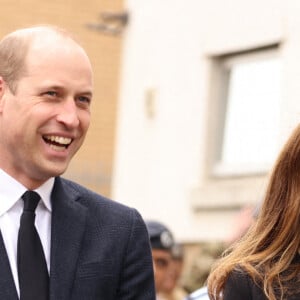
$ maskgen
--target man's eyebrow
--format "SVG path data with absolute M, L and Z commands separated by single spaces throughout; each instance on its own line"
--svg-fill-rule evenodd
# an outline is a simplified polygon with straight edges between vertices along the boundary
M 80 94 L 92 97 L 93 96 L 93 92 L 91 91 L 86 91 L 84 92 L 80 92 Z
M 56 91 L 61 90 L 65 90 L 65 89 L 62 85 L 54 84 L 44 84 L 46 85 L 41 85 L 40 88 L 42 90 L 54 90 Z
M 61 89 L 64 87 L 56 84 L 44 84 L 46 85 L 42 85 L 41 88 L 46 89 Z

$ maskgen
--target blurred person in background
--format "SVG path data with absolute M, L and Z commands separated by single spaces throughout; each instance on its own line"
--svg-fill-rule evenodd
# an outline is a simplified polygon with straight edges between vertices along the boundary
M 190 264 L 186 266 L 182 276 L 182 284 L 185 290 L 191 293 L 197 290 L 205 285 L 206 281 L 211 269 L 212 264 L 218 259 L 224 250 L 224 242 L 204 242 L 197 245 L 197 253 L 194 254 L 192 260 L 190 260 Z
M 186 279 L 187 283 L 186 284 L 190 283 L 190 288 L 193 292 L 184 299 L 187 300 L 209 300 L 207 288 L 205 285 L 208 276 L 212 265 L 216 259 L 220 256 L 224 249 L 223 247 L 223 243 L 208 243 L 202 246 L 201 244 L 201 249 L 199 254 L 197 258 L 195 259 L 191 269 Z M 192 287 L 196 287 L 193 290 Z
M 278 299 L 293 300 L 300 299 L 300 200 L 300 125 L 298 125 L 283 148 L 272 171 L 266 193 L 256 222 L 241 240 L 228 249 L 227 255 L 218 261 L 209 277 L 208 286 L 211 299 L 216 300 L 226 300 L 265 299 L 274 300 Z
M 162 295 L 163 299 L 170 300 L 180 300 L 184 299 L 185 296 L 186 298 L 187 293 L 183 287 L 182 288 L 181 283 L 180 281 L 184 265 L 184 250 L 183 245 L 179 244 L 180 243 L 175 243 L 172 249 L 171 269 L 166 279 L 162 288 Z
M 163 293 L 165 289 L 166 284 L 173 271 L 172 268 L 172 250 L 175 244 L 174 240 L 173 235 L 169 229 L 163 224 L 157 221 L 148 220 L 150 221 L 146 221 L 147 230 L 149 235 L 152 252 L 153 265 L 154 269 L 155 282 L 156 294 L 156 300 L 165 300 Z

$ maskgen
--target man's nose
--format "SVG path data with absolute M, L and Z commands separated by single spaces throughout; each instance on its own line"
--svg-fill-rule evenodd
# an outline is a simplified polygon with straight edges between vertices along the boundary
M 78 108 L 76 105 L 75 100 L 70 98 L 71 99 L 66 99 L 65 101 L 61 102 L 57 116 L 57 121 L 64 124 L 66 127 L 73 128 L 77 127 L 79 124 Z

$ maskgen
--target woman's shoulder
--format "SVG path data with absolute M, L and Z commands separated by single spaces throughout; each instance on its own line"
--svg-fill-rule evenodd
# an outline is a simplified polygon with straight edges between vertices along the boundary
M 224 300 L 232 299 L 239 300 L 255 299 L 256 300 L 267 300 L 260 286 L 255 282 L 253 280 L 247 272 L 241 268 L 236 268 L 232 271 L 231 271 L 226 281 L 224 289 Z

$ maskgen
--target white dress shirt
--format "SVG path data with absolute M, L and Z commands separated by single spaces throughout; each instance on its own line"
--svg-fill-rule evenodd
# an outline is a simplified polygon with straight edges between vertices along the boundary
M 20 219 L 23 209 L 23 202 L 21 197 L 27 189 L 21 184 L 2 170 L 0 168 L 0 226 L 1 232 L 9 260 L 10 265 L 15 284 L 18 293 L 19 295 L 19 287 L 17 265 L 17 242 Z M 48 269 L 50 273 L 50 255 L 51 233 L 51 203 L 50 198 L 54 182 L 54 178 L 51 178 L 41 186 L 35 190 L 41 197 L 41 199 L 36 210 L 36 214 L 35 225 L 39 234 L 44 251 Z

